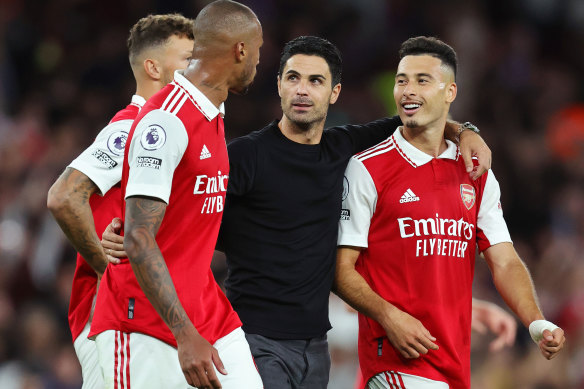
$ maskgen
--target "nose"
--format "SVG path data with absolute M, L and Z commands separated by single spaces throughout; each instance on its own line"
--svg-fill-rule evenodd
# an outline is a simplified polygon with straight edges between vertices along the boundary
M 308 95 L 308 88 L 307 90 L 308 81 L 306 80 L 300 80 L 297 85 L 296 92 L 297 95 L 301 95 L 304 96 Z
M 405 96 L 409 96 L 416 95 L 416 90 L 414 86 L 414 83 L 407 83 L 403 88 L 403 95 Z

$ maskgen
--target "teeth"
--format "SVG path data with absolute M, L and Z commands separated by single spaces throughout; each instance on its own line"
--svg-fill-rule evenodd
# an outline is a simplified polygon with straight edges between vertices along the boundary
M 408 109 L 412 109 L 419 108 L 420 106 L 420 104 L 406 104 L 405 103 L 404 108 Z

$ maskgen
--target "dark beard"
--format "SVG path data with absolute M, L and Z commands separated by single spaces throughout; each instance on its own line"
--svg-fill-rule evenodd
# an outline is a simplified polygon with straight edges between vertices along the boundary
M 417 121 L 413 120 L 409 120 L 404 123 L 404 126 L 410 128 L 414 128 L 418 127 L 418 125 Z

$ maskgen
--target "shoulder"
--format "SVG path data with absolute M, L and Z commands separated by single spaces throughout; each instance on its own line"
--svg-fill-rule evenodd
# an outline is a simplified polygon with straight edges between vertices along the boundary
M 392 151 L 396 150 L 396 144 L 392 135 L 390 137 L 379 143 L 361 152 L 356 154 L 353 158 L 363 163 L 368 160 L 373 160 L 378 159 L 382 157 L 389 157 L 393 155 Z

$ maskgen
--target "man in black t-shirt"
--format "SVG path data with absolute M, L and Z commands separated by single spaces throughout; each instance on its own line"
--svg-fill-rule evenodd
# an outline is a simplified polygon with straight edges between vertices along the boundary
M 263 129 L 232 141 L 228 146 L 230 162 L 230 175 L 219 245 L 226 255 L 229 273 L 225 284 L 227 295 L 241 319 L 265 388 L 327 388 L 330 363 L 326 334 L 330 327 L 328 316 L 328 300 L 333 281 L 338 223 L 341 207 L 344 171 L 351 156 L 388 138 L 401 123 L 398 117 L 381 119 L 364 125 L 350 125 L 323 129 L 329 105 L 335 103 L 341 90 L 341 57 L 337 48 L 326 40 L 315 37 L 299 37 L 286 44 L 280 61 L 278 87 L 283 113 L 281 120 L 272 122 Z M 478 152 L 487 147 L 478 136 L 468 134 Z M 482 172 L 473 171 L 468 151 L 466 159 L 471 175 L 478 177 Z M 458 125 L 450 124 L 451 138 L 457 133 Z

